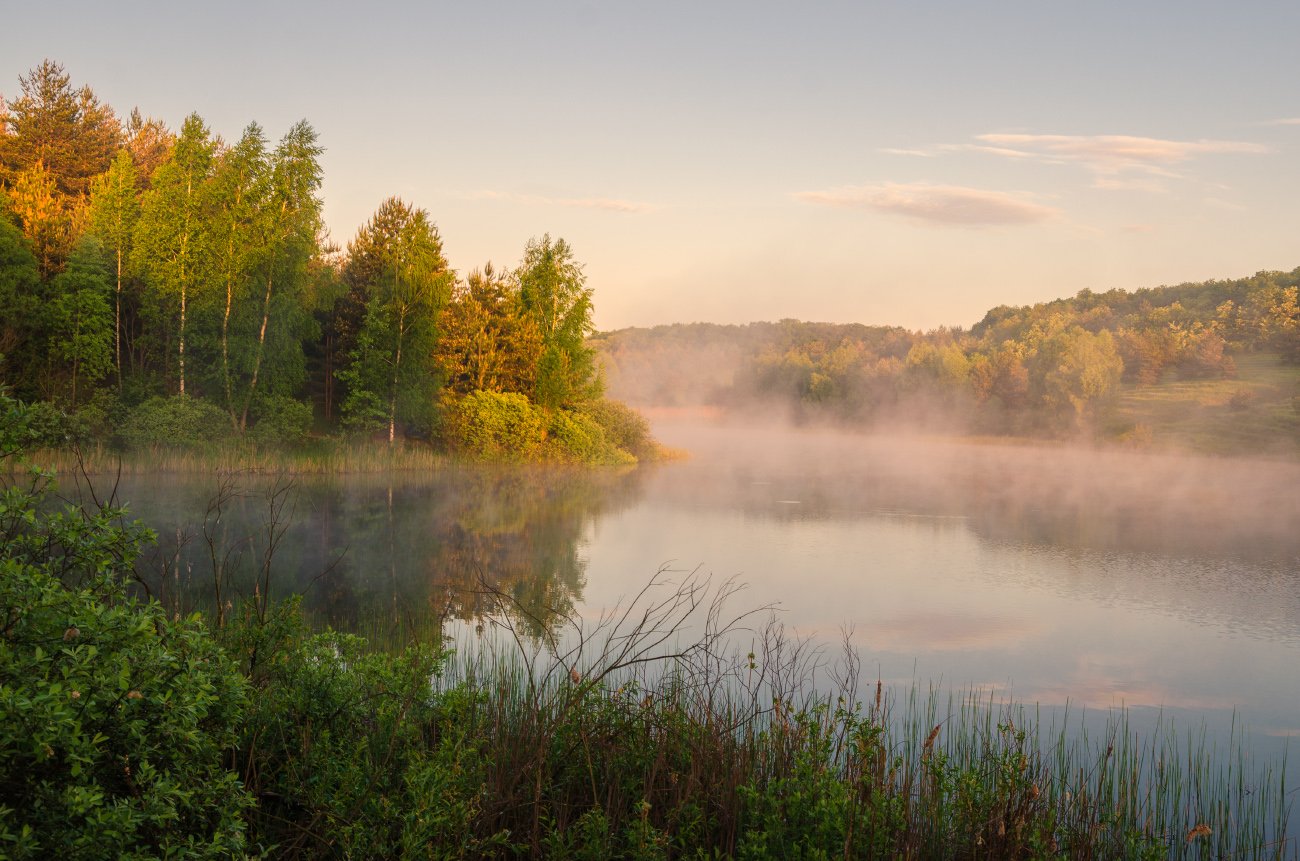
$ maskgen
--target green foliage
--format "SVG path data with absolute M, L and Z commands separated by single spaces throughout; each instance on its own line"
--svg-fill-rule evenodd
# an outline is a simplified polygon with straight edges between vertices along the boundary
M 124 445 L 132 449 L 144 449 L 154 447 L 203 447 L 230 436 L 230 418 L 217 406 L 201 399 L 185 395 L 176 395 L 168 398 L 154 397 L 144 402 L 129 413 L 118 432 L 118 436 Z
M 0 316 L 0 380 L 24 397 L 35 394 L 38 362 L 40 358 L 40 278 L 35 257 L 20 231 L 10 218 L 4 193 L 0 189 L 0 308 L 5 310 Z
M 538 365 L 534 401 L 543 407 L 554 408 L 570 406 L 599 396 L 602 387 L 593 350 L 585 340 L 594 330 L 592 322 L 592 290 L 585 285 L 585 276 L 564 239 L 551 240 L 549 234 L 529 242 L 516 273 L 524 312 L 534 321 L 541 338 L 542 353 Z
M 396 655 L 370 651 L 362 638 L 334 633 L 311 635 L 302 624 L 294 601 L 264 612 L 249 604 L 220 634 L 220 639 L 242 665 L 255 690 L 242 727 L 241 750 L 252 791 L 263 801 L 250 815 L 249 841 L 274 849 L 278 858 L 337 856 L 353 858 L 429 857 L 423 852 L 463 853 L 476 842 L 468 828 L 474 812 L 473 750 L 438 749 L 427 740 L 437 721 L 430 681 L 441 669 L 443 654 L 428 648 L 413 648 Z
M 232 748 L 245 699 L 244 681 L 196 620 L 169 621 L 158 606 L 124 601 L 116 587 L 102 579 L 94 589 L 70 589 L 34 566 L 7 559 L 0 561 L 0 618 L 6 620 L 0 650 L 0 774 L 0 849 L 10 858 L 40 858 L 58 854 L 89 858 L 130 857 L 223 858 L 242 851 L 243 813 L 252 804 L 235 774 L 223 768 L 223 756 Z
M 586 402 L 579 407 L 579 412 L 595 421 L 602 429 L 608 442 L 619 449 L 628 452 L 639 461 L 653 461 L 661 456 L 660 446 L 652 436 L 649 422 L 643 415 L 620 401 L 603 398 Z
M 1117 389 L 1124 366 L 1109 332 L 1091 333 L 1077 326 L 1048 337 L 1040 344 L 1029 362 L 1029 377 L 1030 391 L 1062 426 L 1084 428 L 1108 402 Z
M 69 400 L 75 408 L 79 393 L 84 396 L 87 389 L 107 376 L 113 367 L 113 311 L 109 301 L 110 284 L 109 275 L 102 258 L 103 250 L 101 243 L 93 237 L 85 237 L 77 246 L 70 258 L 66 270 L 53 280 L 48 327 L 50 359 L 61 363 L 60 376 L 67 375 Z
M 614 465 L 636 463 L 636 457 L 612 443 L 607 437 L 603 428 L 594 418 L 582 412 L 567 410 L 556 410 L 551 413 L 547 431 L 547 451 L 550 459 L 565 462 Z
M 47 502 L 48 478 L 34 472 L 32 484 L 6 484 L 0 496 L 0 742 L 0 854 L 8 858 L 82 857 L 87 858 L 226 858 L 243 852 L 243 816 L 253 801 L 223 761 L 233 748 L 247 694 L 243 678 L 196 619 L 170 620 L 156 603 L 142 604 L 126 596 L 124 587 L 142 543 L 151 536 L 139 526 L 120 524 L 120 510 L 53 509 Z M 0 394 L 0 456 L 17 456 L 30 432 L 28 410 Z
M 286 396 L 262 395 L 254 403 L 253 414 L 255 422 L 249 435 L 260 446 L 289 446 L 298 445 L 305 441 L 310 430 L 313 418 L 311 406 Z
M 484 459 L 514 461 L 531 459 L 541 452 L 547 428 L 546 415 L 521 394 L 477 391 L 455 402 L 451 408 L 446 432 L 453 449 Z
M 438 374 L 435 352 L 438 318 L 450 297 L 453 277 L 443 256 L 441 239 L 426 210 L 413 208 L 396 198 L 386 200 L 349 246 L 349 263 L 345 274 L 351 289 L 344 303 L 351 318 L 342 322 L 347 332 L 347 366 L 337 374 L 347 391 L 342 411 L 355 427 L 371 425 L 381 404 L 386 414 L 389 442 L 395 441 L 398 424 L 418 435 L 427 435 L 434 425 Z

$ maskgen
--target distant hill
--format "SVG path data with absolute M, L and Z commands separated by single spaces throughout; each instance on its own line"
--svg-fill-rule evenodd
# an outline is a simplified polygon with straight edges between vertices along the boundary
M 1300 270 L 1260 273 L 1246 278 L 1077 295 L 1035 305 L 995 307 L 971 327 L 915 332 L 898 327 L 782 321 L 731 325 L 693 323 L 600 332 L 591 339 L 604 367 L 608 395 L 643 408 L 707 407 L 731 413 L 787 414 L 795 421 L 830 421 L 865 427 L 906 423 L 948 432 L 1042 436 L 1083 436 L 1212 451 L 1295 451 L 1298 438 L 1296 404 L 1300 404 Z

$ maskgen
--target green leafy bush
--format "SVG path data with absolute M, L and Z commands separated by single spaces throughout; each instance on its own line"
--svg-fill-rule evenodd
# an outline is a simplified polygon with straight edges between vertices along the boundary
M 203 447 L 231 434 L 231 424 L 229 416 L 214 404 L 186 395 L 178 395 L 169 398 L 155 397 L 147 400 L 129 414 L 119 432 L 120 439 L 129 448 L 140 449 L 158 446 Z
M 603 430 L 608 441 L 617 447 L 631 454 L 638 460 L 654 460 L 661 456 L 660 446 L 651 434 L 650 425 L 646 418 L 634 409 L 619 401 L 601 398 L 584 403 L 580 408 L 580 412 L 594 420 Z
M 31 469 L 31 481 L 6 483 L 0 494 L 0 857 L 226 858 L 243 852 L 243 813 L 252 804 L 235 773 L 225 770 L 223 759 L 232 750 L 245 701 L 245 681 L 197 620 L 169 620 L 158 605 L 130 600 L 123 585 L 149 532 L 138 526 L 120 525 L 118 509 L 51 511 L 44 501 L 52 479 Z M 29 415 L 21 405 L 0 394 L 0 457 L 20 457 Z
M 630 464 L 636 462 L 636 458 L 609 441 L 602 427 L 591 417 L 585 414 L 568 410 L 556 410 L 551 415 L 549 424 L 546 449 L 550 459 L 566 462 L 593 464 Z
M 245 700 L 245 682 L 196 620 L 169 621 L 157 604 L 144 605 L 125 600 L 112 586 L 70 589 L 40 569 L 8 558 L 0 562 L 0 616 L 5 622 L 0 648 L 0 775 L 0 853 L 12 858 L 79 857 L 225 858 L 243 849 L 243 813 L 252 803 L 235 774 L 224 768 L 223 757 L 233 745 Z
M 260 446 L 291 446 L 301 444 L 306 438 L 311 427 L 313 416 L 311 406 L 286 396 L 265 396 L 258 398 L 254 406 L 254 424 L 251 431 L 252 438 Z
M 428 647 L 413 647 L 399 654 L 371 651 L 360 637 L 332 632 L 312 635 L 301 620 L 294 601 L 258 613 L 248 606 L 219 635 L 228 650 L 240 660 L 256 691 L 242 728 L 243 768 L 262 803 L 250 814 L 250 838 L 263 846 L 274 845 L 280 857 L 392 858 L 397 857 L 475 857 L 486 846 L 473 835 L 481 784 L 477 751 L 458 733 L 455 744 L 440 744 L 441 726 L 430 682 L 442 666 L 443 653 Z
M 546 415 L 521 394 L 476 391 L 457 401 L 450 411 L 447 432 L 452 446 L 458 450 L 476 457 L 499 460 L 526 460 L 534 457 L 542 450 L 547 424 Z

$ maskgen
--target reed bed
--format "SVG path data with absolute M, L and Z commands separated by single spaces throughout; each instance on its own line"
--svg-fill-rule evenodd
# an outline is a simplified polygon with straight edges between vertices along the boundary
M 282 472 L 307 475 L 324 475 L 437 470 L 451 463 L 451 458 L 426 445 L 401 443 L 320 441 L 298 449 L 259 448 L 240 443 L 203 449 L 161 447 L 124 452 L 98 443 L 78 449 L 45 449 L 32 452 L 26 457 L 29 462 L 61 474 L 109 475 L 168 474 L 207 474 L 215 472 Z
M 752 634 L 750 651 L 722 651 L 741 631 L 712 614 L 702 636 L 684 648 L 663 634 L 702 609 L 693 595 L 688 605 L 651 602 L 650 612 L 621 617 L 635 622 L 630 632 L 602 617 L 593 630 L 547 641 L 521 638 L 516 623 L 498 621 L 497 635 L 463 635 L 434 686 L 443 710 L 442 740 L 477 748 L 475 839 L 511 834 L 515 853 L 533 857 L 698 857 L 1283 859 L 1300 857 L 1296 839 L 1286 831 L 1291 813 L 1284 762 L 1260 766 L 1251 761 L 1239 726 L 1224 743 L 1162 720 L 1154 732 L 1134 732 L 1123 709 L 1106 714 L 1103 731 L 1090 733 L 1082 715 L 1053 711 L 1045 722 L 1036 710 L 975 691 L 948 695 L 919 685 L 897 691 L 879 683 L 859 696 L 860 666 L 851 649 L 831 661 L 808 641 L 791 638 L 773 621 Z

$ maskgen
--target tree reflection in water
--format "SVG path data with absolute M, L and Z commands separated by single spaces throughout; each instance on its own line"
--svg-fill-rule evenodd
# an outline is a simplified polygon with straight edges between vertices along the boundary
M 268 576 L 272 599 L 301 593 L 303 611 L 315 623 L 391 641 L 432 634 L 447 620 L 478 621 L 497 609 L 487 591 L 499 591 L 515 604 L 518 628 L 537 639 L 577 610 L 587 580 L 583 544 L 595 519 L 635 504 L 641 497 L 643 470 L 465 466 L 448 468 L 431 475 L 350 476 L 342 478 L 295 477 L 289 504 L 274 509 L 275 494 L 283 492 L 285 477 L 244 473 L 178 479 L 174 476 L 125 479 L 119 493 L 131 513 L 158 532 L 160 542 L 137 564 L 141 586 L 176 613 L 213 609 L 218 594 L 223 603 L 263 592 L 257 577 L 270 550 Z

